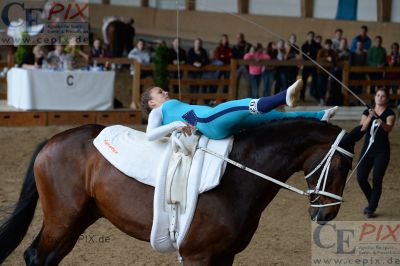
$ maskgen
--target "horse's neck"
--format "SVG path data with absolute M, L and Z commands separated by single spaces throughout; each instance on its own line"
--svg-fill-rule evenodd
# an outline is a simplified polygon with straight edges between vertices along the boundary
M 249 167 L 280 181 L 285 182 L 296 172 L 304 170 L 311 164 L 315 164 L 318 160 L 329 148 L 335 133 L 330 130 L 326 131 L 310 128 L 291 129 L 293 131 L 288 136 L 276 134 L 266 141 L 258 141 L 251 138 L 247 140 L 241 141 L 235 146 L 231 154 L 231 158 L 240 162 Z M 240 175 L 233 175 L 236 185 L 240 191 L 246 190 L 249 194 L 244 196 L 249 204 L 258 205 L 263 210 L 279 191 L 280 187 L 266 180 L 248 173 L 243 173 Z

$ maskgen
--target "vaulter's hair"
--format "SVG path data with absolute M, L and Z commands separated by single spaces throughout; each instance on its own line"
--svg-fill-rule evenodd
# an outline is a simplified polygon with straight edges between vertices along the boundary
M 152 99 L 150 94 L 152 89 L 158 86 L 153 85 L 149 85 L 149 87 L 148 85 L 142 94 L 141 97 L 141 109 L 143 113 L 147 115 L 151 112 L 152 108 L 150 107 L 148 102 Z

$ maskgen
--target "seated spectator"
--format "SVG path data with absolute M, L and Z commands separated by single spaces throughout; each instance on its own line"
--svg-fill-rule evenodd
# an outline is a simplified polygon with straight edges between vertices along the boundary
M 129 52 L 128 57 L 129 59 L 133 59 L 140 63 L 141 64 L 147 65 L 150 64 L 150 52 L 146 49 L 146 45 L 144 40 L 143 39 L 139 39 L 137 43 L 135 48 Z M 150 73 L 141 72 L 142 78 L 148 75 Z M 134 75 L 134 69 L 132 65 L 131 68 L 131 75 Z
M 134 59 L 140 63 L 145 65 L 150 63 L 150 54 L 146 47 L 145 41 L 141 39 L 139 39 L 137 43 L 135 48 L 129 52 L 128 57 L 130 59 Z
M 180 64 L 185 64 L 187 60 L 186 59 L 186 52 L 180 45 L 180 40 L 179 38 L 175 38 L 172 43 L 172 47 L 169 49 L 170 53 L 170 64 L 178 64 L 178 59 Z
M 44 58 L 44 54 L 43 47 L 38 45 L 37 45 L 33 47 L 33 49 L 29 51 L 25 54 L 21 63 L 20 66 L 21 67 L 25 69 L 38 69 L 42 67 L 43 62 Z
M 340 28 L 339 28 L 335 30 L 335 35 L 332 39 L 332 47 L 338 54 L 338 52 L 340 48 L 341 42 L 343 39 L 343 30 Z
M 85 53 L 81 47 L 76 44 L 76 38 L 72 37 L 69 41 L 68 45 L 64 48 L 64 52 L 66 53 L 66 60 L 64 61 L 67 66 L 63 68 L 67 69 L 71 69 L 75 68 L 80 60 L 82 60 L 86 63 L 88 62 L 89 56 L 89 55 Z
M 66 60 L 66 55 L 64 52 L 64 46 L 62 45 L 55 45 L 54 50 L 49 52 L 47 56 L 47 62 L 49 67 L 53 69 L 62 69 L 64 65 L 64 61 Z
M 361 27 L 361 33 L 352 39 L 351 47 L 350 48 L 351 52 L 355 52 L 357 48 L 357 42 L 361 42 L 365 51 L 368 51 L 371 46 L 371 40 L 367 34 L 368 32 L 368 27 L 364 25 L 362 26 Z
M 101 40 L 97 38 L 93 42 L 93 46 L 91 48 L 91 57 L 94 58 L 100 58 L 104 56 L 105 52 L 105 50 L 103 49 Z
M 382 67 L 386 65 L 386 50 L 382 45 L 382 37 L 380 36 L 376 36 L 374 40 L 374 44 L 368 51 L 367 58 L 367 62 L 369 66 L 378 67 Z M 378 80 L 383 79 L 383 73 L 381 72 L 374 72 L 369 74 L 371 80 Z
M 350 65 L 353 66 L 366 66 L 367 64 L 367 53 L 365 50 L 363 46 L 363 42 L 359 40 L 356 44 L 356 50 L 353 52 L 351 52 L 350 59 Z M 360 80 L 365 79 L 365 74 L 363 73 L 350 73 L 350 79 L 356 80 Z M 350 87 L 350 88 L 353 92 L 358 94 L 362 92 L 362 87 L 360 86 L 356 86 L 358 87 Z
M 209 64 L 209 57 L 207 52 L 202 46 L 202 39 L 198 38 L 194 40 L 194 45 L 193 47 L 189 49 L 188 54 L 187 61 L 188 59 L 188 64 L 190 64 L 197 68 L 204 66 Z M 192 71 L 188 73 L 190 79 L 201 79 L 202 77 L 203 72 L 201 71 Z M 199 91 L 199 86 L 190 86 L 189 90 L 190 90 L 191 93 L 198 93 Z M 194 104 L 197 102 L 193 101 L 190 103 Z
M 275 79 L 276 70 L 274 66 L 264 66 L 263 74 L 262 79 L 262 93 L 261 91 L 262 97 L 273 95 L 272 94 L 272 89 L 273 83 Z M 277 50 L 276 43 L 273 41 L 267 44 L 266 52 L 267 54 L 270 58 L 272 60 L 276 59 L 277 54 Z
M 332 42 L 330 39 L 326 39 L 324 43 L 324 47 L 318 51 L 317 58 L 317 62 L 322 63 L 332 63 L 334 66 L 337 62 L 337 56 L 336 52 L 332 49 Z M 318 96 L 321 107 L 325 105 L 325 101 L 326 93 L 328 86 L 328 74 L 323 71 L 323 70 L 319 68 L 317 69 L 318 77 Z
M 259 85 L 261 80 L 263 67 L 262 65 L 249 65 L 249 73 L 250 85 L 251 89 L 249 92 L 249 97 L 252 98 L 259 98 Z M 267 60 L 271 59 L 269 55 L 263 52 L 263 48 L 261 44 L 257 43 L 256 47 L 252 47 L 249 53 L 244 54 L 244 60 L 257 60 L 255 61 L 263 60 Z M 264 88 L 263 91 L 265 90 Z

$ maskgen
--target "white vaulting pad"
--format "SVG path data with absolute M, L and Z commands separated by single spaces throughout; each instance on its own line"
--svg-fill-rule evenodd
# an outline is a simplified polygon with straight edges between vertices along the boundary
M 115 167 L 125 174 L 143 183 L 154 187 L 156 183 L 156 176 L 157 162 L 161 162 L 162 156 L 168 145 L 168 137 L 157 141 L 147 141 L 143 132 L 119 125 L 104 128 L 99 135 L 95 138 L 93 142 L 95 146 L 104 157 Z
M 169 232 L 168 205 L 165 200 L 165 193 L 166 179 L 169 163 L 172 153 L 170 138 L 166 138 L 156 141 L 146 141 L 144 133 L 124 126 L 117 125 L 105 128 L 101 132 L 93 141 L 94 145 L 105 158 L 114 166 L 125 174 L 145 184 L 155 187 L 153 225 L 151 235 L 151 244 L 154 249 L 161 252 L 168 252 L 176 250 L 169 237 Z M 209 190 L 218 185 L 226 167 L 226 162 L 214 156 L 199 150 L 194 154 L 189 175 L 187 189 L 186 207 L 184 213 L 179 215 L 178 222 L 178 228 L 177 247 L 182 242 L 192 220 L 197 202 L 198 194 Z M 233 137 L 221 140 L 211 140 L 204 136 L 201 136 L 198 145 L 200 147 L 205 147 L 223 156 L 228 156 L 232 148 L 233 142 Z

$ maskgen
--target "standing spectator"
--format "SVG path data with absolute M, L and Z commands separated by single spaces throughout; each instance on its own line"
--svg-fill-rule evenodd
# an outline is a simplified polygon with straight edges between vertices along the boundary
M 320 63 L 331 63 L 335 66 L 337 62 L 337 56 L 336 52 L 332 49 L 332 42 L 330 39 L 326 39 L 324 43 L 324 47 L 318 51 L 317 57 L 317 61 Z M 324 71 L 319 68 L 318 67 L 317 73 L 318 71 L 318 96 L 321 107 L 325 105 L 325 99 L 326 93 L 328 86 L 328 75 Z
M 299 53 L 300 48 L 296 45 L 296 35 L 292 33 L 289 37 L 289 39 L 285 44 L 286 56 L 286 60 L 296 60 L 301 58 L 300 55 L 300 51 Z M 295 82 L 297 80 L 298 70 L 299 70 L 297 66 L 290 66 L 288 67 L 287 68 L 287 84 L 291 84 Z
M 236 45 L 233 46 L 232 51 L 232 58 L 237 59 L 243 59 L 244 55 L 249 52 L 252 45 L 245 40 L 245 36 L 242 32 L 237 35 L 237 41 Z M 249 77 L 248 66 L 246 65 L 239 65 L 237 72 L 236 88 L 238 92 L 238 89 L 240 84 L 240 80 L 242 76 L 244 77 L 248 85 L 249 83 Z
M 229 39 L 227 35 L 222 33 L 220 42 L 217 48 L 215 49 L 214 54 L 214 59 L 220 61 L 224 65 L 229 65 L 233 54 L 231 48 L 229 44 Z M 218 76 L 218 78 L 224 77 L 224 79 L 228 79 L 229 77 L 229 72 L 223 71 L 221 71 Z M 228 87 L 224 85 L 223 92 L 224 93 L 228 92 Z M 214 88 L 215 91 L 211 91 L 213 92 L 217 91 L 216 90 L 216 88 Z
M 369 66 L 378 67 L 382 67 L 386 65 L 386 50 L 382 45 L 382 37 L 378 35 L 378 36 L 375 37 L 374 41 L 374 45 L 368 50 L 367 61 L 367 62 Z M 381 72 L 377 72 L 373 73 L 370 73 L 370 78 L 373 80 L 382 79 L 383 77 L 383 73 Z
M 374 46 L 369 49 L 368 52 L 368 57 L 367 61 L 369 66 L 374 66 L 381 67 L 386 65 L 386 50 L 382 45 L 382 37 L 380 36 L 376 36 L 374 42 Z
M 207 52 L 202 46 L 202 39 L 198 38 L 194 40 L 194 45 L 193 47 L 189 49 L 188 54 L 187 61 L 188 59 L 188 64 L 190 64 L 197 68 L 199 68 L 209 64 L 209 57 Z M 194 71 L 190 72 L 189 73 L 189 78 L 194 79 L 201 79 L 202 77 L 203 72 L 199 71 L 194 72 Z M 199 91 L 199 86 L 191 86 L 189 89 L 191 93 L 198 93 Z M 194 100 L 191 104 L 195 104 Z
M 340 50 L 340 45 L 343 38 L 343 30 L 340 28 L 339 28 L 335 30 L 335 35 L 332 39 L 332 47 L 338 54 L 339 48 Z
M 342 73 L 343 69 L 340 63 L 349 62 L 351 54 L 350 49 L 349 51 L 347 40 L 346 38 L 342 38 L 340 42 L 340 45 L 338 50 L 337 51 L 338 64 L 334 67 L 333 75 L 339 80 L 342 80 Z M 329 95 L 329 97 L 327 101 L 327 105 L 336 106 L 342 105 L 343 103 L 343 96 L 341 92 L 341 85 L 337 82 L 333 80 L 332 79 Z
M 364 214 L 367 218 L 371 218 L 375 217 L 375 212 L 379 202 L 382 191 L 382 183 L 385 172 L 390 160 L 390 144 L 388 136 L 395 124 L 395 114 L 388 106 L 389 95 L 387 90 L 381 88 L 377 90 L 374 99 L 375 103 L 373 108 L 365 110 L 363 113 L 360 124 L 364 127 L 368 127 L 364 145 L 360 154 L 364 154 L 369 144 L 370 137 L 370 130 L 372 123 L 376 120 L 378 121 L 379 127 L 375 136 L 375 140 L 362 161 L 361 161 L 357 170 L 357 177 L 359 185 L 365 196 L 368 202 L 368 206 L 364 210 Z M 368 181 L 368 176 L 373 168 L 372 181 L 372 187 Z
M 347 38 L 342 38 L 340 42 L 340 45 L 338 50 L 336 51 L 338 56 L 338 60 L 341 61 L 346 61 L 350 60 L 351 52 L 348 47 L 348 43 Z
M 367 64 L 367 53 L 363 47 L 363 43 L 359 40 L 356 44 L 356 50 L 353 52 L 351 52 L 350 61 L 350 65 L 353 66 L 366 66 Z M 350 73 L 350 79 L 355 80 L 360 80 L 365 79 L 365 74 L 363 73 Z M 362 87 L 360 86 L 356 86 L 358 87 L 352 87 L 350 88 L 353 92 L 358 94 L 362 92 Z
M 322 47 L 322 36 L 321 35 L 317 35 L 315 38 L 315 42 L 317 43 L 318 47 L 318 49 L 321 49 Z
M 400 67 L 400 60 L 399 45 L 397 42 L 393 42 L 391 46 L 391 52 L 387 57 L 387 62 L 388 66 L 393 67 Z M 391 80 L 400 80 L 400 73 L 396 72 L 386 72 L 386 79 Z M 395 93 L 397 93 L 398 87 L 393 85 L 391 87 L 393 95 Z
M 275 79 L 275 67 L 273 66 L 265 66 L 264 69 L 262 79 L 262 95 L 263 97 L 272 95 L 272 86 Z M 276 59 L 277 53 L 276 43 L 272 41 L 267 44 L 266 52 L 267 54 L 270 58 L 272 60 Z
M 312 66 L 304 66 L 302 72 L 303 87 L 301 92 L 300 99 L 304 101 L 305 99 L 305 93 L 307 85 L 307 80 L 310 75 L 311 75 L 312 79 L 310 90 L 310 95 L 316 97 L 317 75 L 316 67 Z M 307 38 L 306 42 L 302 45 L 301 50 L 303 54 L 305 54 L 312 59 L 315 60 L 319 49 L 318 45 L 314 40 L 315 33 L 313 31 L 309 31 L 307 34 Z M 309 61 L 309 59 L 303 55 L 303 59 L 306 61 Z
M 185 64 L 186 60 L 186 52 L 180 45 L 180 40 L 179 38 L 175 38 L 172 43 L 172 47 L 169 50 L 169 63 L 171 64 L 178 65 L 178 62 L 181 66 L 181 64 Z M 175 71 L 169 73 L 170 78 L 177 79 L 179 76 L 181 79 L 183 72 L 181 71 L 178 73 L 179 72 Z M 179 92 L 179 87 L 175 85 L 173 86 L 174 90 L 174 94 Z
M 249 92 L 249 97 L 252 98 L 258 98 L 259 96 L 259 85 L 261 80 L 263 67 L 262 65 L 249 65 L 249 72 L 250 86 L 251 90 Z M 267 60 L 271 59 L 269 55 L 263 52 L 263 48 L 261 44 L 257 43 L 256 47 L 251 47 L 250 52 L 245 54 L 244 57 L 245 60 L 257 60 L 255 61 L 263 60 Z
M 350 47 L 351 52 L 354 52 L 356 49 L 357 43 L 358 41 L 362 42 L 363 46 L 363 49 L 364 47 L 365 51 L 368 51 L 371 46 L 371 40 L 368 36 L 367 34 L 368 32 L 368 27 L 364 25 L 362 26 L 361 27 L 361 33 L 352 39 L 351 48 Z
M 134 41 L 135 35 L 135 30 L 134 26 L 133 26 L 135 22 L 133 18 L 130 18 L 126 23 L 126 30 L 125 34 L 126 42 L 125 47 L 126 45 L 126 51 L 130 52 L 133 48 Z
M 275 93 L 285 89 L 287 86 L 288 77 L 287 76 L 287 67 L 282 66 L 278 66 L 277 68 L 276 66 L 276 78 Z M 285 41 L 283 40 L 278 40 L 277 45 L 277 54 L 276 59 L 280 61 L 286 61 L 287 53 L 288 52 L 285 47 Z
M 143 39 L 139 39 L 137 43 L 135 48 L 129 52 L 128 57 L 129 59 L 133 59 L 137 61 L 141 64 L 142 64 L 146 65 L 150 63 L 150 53 L 146 48 L 146 44 L 144 40 Z M 149 75 L 149 73 L 143 72 L 141 72 L 141 78 L 143 78 Z M 132 65 L 131 66 L 131 75 L 134 75 L 134 69 Z

